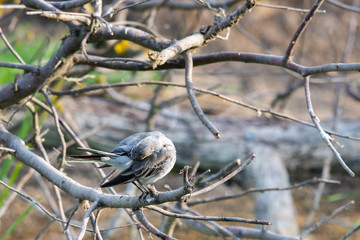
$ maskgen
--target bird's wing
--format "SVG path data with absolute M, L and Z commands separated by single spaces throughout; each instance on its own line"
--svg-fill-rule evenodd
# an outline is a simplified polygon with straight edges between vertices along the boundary
M 150 171 L 153 169 L 145 167 L 148 166 L 154 159 L 153 150 L 146 150 L 147 154 L 143 154 L 144 156 L 148 154 L 150 154 L 151 155 L 142 158 L 138 160 L 132 160 L 128 162 L 127 168 L 122 171 L 115 177 L 102 185 L 101 187 L 109 187 L 120 184 L 132 182 L 136 180 L 144 174 L 147 174 L 146 171 Z M 142 146 L 141 143 L 140 146 Z
M 114 186 L 119 184 L 131 182 L 135 180 L 133 175 L 130 175 L 124 176 L 120 174 L 110 180 L 101 185 L 102 189 L 103 188 Z
M 158 141 L 158 140 L 160 136 L 158 134 L 155 134 L 147 136 L 138 142 L 131 150 L 131 158 L 135 161 L 142 161 L 152 155 L 156 150 L 161 148 L 162 147 L 158 145 L 162 143 Z

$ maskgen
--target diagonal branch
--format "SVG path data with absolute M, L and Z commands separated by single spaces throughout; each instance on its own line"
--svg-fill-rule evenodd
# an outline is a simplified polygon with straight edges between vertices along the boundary
M 325 0 L 317 0 L 312 7 L 305 17 L 295 33 L 290 41 L 290 42 L 285 52 L 283 59 L 284 65 L 289 61 L 292 56 L 294 49 L 295 45 L 307 26 L 310 22 L 312 18 L 316 13 Z
M 215 18 L 215 23 L 211 26 L 206 26 L 199 30 L 201 31 L 193 34 L 173 43 L 172 45 L 164 49 L 160 52 L 150 52 L 149 57 L 153 63 L 153 68 L 155 68 L 159 65 L 163 65 L 166 61 L 187 50 L 199 47 L 215 39 L 219 32 L 238 23 L 239 20 L 254 7 L 259 0 L 247 0 L 243 6 L 239 7 L 232 13 L 228 16 L 223 19 Z
M 176 239 L 171 237 L 164 233 L 159 230 L 149 222 L 143 213 L 142 209 L 133 209 L 134 212 L 136 216 L 140 223 L 141 223 L 152 233 L 158 237 L 165 240 L 176 240 Z
M 333 153 L 335 157 L 343 168 L 353 177 L 355 177 L 355 173 L 348 167 L 342 158 L 340 154 L 335 148 L 331 142 L 331 141 L 335 140 L 327 134 L 323 129 L 320 124 L 320 121 L 315 114 L 314 110 L 312 106 L 311 98 L 310 93 L 310 85 L 309 87 L 310 77 L 308 76 L 304 78 L 305 84 L 304 82 L 305 98 L 309 114 L 314 125 L 319 132 L 321 137 L 322 138 Z
M 81 89 L 73 90 L 62 91 L 62 92 L 51 91 L 52 94 L 60 96 L 65 95 L 74 95 L 94 91 L 101 89 L 105 89 L 119 87 L 135 86 L 138 87 L 142 85 L 153 85 L 172 86 L 184 88 L 186 87 L 185 85 L 171 82 L 155 81 L 143 81 L 139 82 L 131 82 L 110 84 L 98 85 L 87 87 Z M 267 113 L 272 115 L 278 118 L 291 121 L 307 126 L 315 128 L 316 126 L 308 122 L 292 117 L 288 115 L 273 111 L 269 109 L 265 108 L 260 108 L 226 96 L 218 93 L 214 91 L 204 89 L 196 87 L 194 87 L 194 90 L 203 93 L 209 94 L 224 100 L 228 102 L 236 104 L 255 111 L 259 114 Z M 353 140 L 360 141 L 360 138 L 344 135 L 338 133 L 333 131 L 327 130 L 323 130 L 327 133 L 331 135 Z
M 220 133 L 214 125 L 208 119 L 205 115 L 196 99 L 194 92 L 192 77 L 192 73 L 193 67 L 192 57 L 191 53 L 188 51 L 184 53 L 185 63 L 185 78 L 186 88 L 188 95 L 189 100 L 196 114 L 199 119 L 209 130 L 217 139 L 220 138 Z
M 147 206 L 146 208 L 157 212 L 162 214 L 166 216 L 184 219 L 198 220 L 209 221 L 215 221 L 234 222 L 238 222 L 250 224 L 267 225 L 271 225 L 270 221 L 258 220 L 248 219 L 236 217 L 224 217 L 204 216 L 197 216 L 185 214 L 177 213 L 175 213 L 167 211 L 155 206 Z
M 6 130 L 3 125 L 0 125 L 0 141 L 4 146 L 15 150 L 14 156 L 22 162 L 38 172 L 47 179 L 67 193 L 76 198 L 82 200 L 99 201 L 103 207 L 126 208 L 137 208 L 152 204 L 157 204 L 174 201 L 178 201 L 182 197 L 191 192 L 191 188 L 186 185 L 174 190 L 166 192 L 161 192 L 151 198 L 151 196 L 144 198 L 140 196 L 136 196 L 130 197 L 130 196 L 106 194 L 92 188 L 84 186 L 76 182 L 59 171 L 44 160 L 32 152 L 24 145 L 23 141 Z
M 316 223 L 306 230 L 301 233 L 300 236 L 302 238 L 306 235 L 318 228 L 321 224 L 327 221 L 335 216 L 346 209 L 349 206 L 355 203 L 354 201 L 349 201 L 349 202 L 341 206 L 333 211 L 330 215 L 326 216 Z
M 25 65 L 26 64 L 24 60 L 21 57 L 14 49 L 8 41 L 1 28 L 0 26 L 0 35 L 4 42 L 8 48 L 12 53 L 18 60 L 21 64 Z

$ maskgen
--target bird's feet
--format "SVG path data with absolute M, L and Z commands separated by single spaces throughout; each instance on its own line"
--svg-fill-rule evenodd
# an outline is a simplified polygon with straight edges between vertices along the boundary
M 157 193 L 158 195 L 158 192 L 154 185 L 149 185 L 148 184 L 147 189 L 149 193 L 152 197 L 156 195 Z

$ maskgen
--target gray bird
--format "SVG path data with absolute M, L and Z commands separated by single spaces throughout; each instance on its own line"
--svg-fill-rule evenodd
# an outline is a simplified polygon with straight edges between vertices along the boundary
M 110 152 L 106 152 L 93 149 L 83 148 L 78 149 L 93 153 L 90 155 L 76 155 L 70 157 L 83 159 L 81 160 L 72 162 L 100 162 L 106 164 L 103 166 L 110 166 L 114 167 L 120 171 L 118 175 L 109 181 L 104 183 L 101 187 L 109 187 L 120 184 L 133 182 L 141 191 L 145 192 L 138 185 L 138 183 L 148 192 L 143 184 L 150 184 L 154 183 L 168 174 L 173 167 L 176 161 L 176 151 L 173 142 L 163 134 L 160 132 L 157 131 L 153 132 L 136 133 L 124 139 Z

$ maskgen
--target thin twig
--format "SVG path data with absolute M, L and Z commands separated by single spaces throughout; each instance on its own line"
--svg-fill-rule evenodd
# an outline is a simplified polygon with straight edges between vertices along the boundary
M 18 59 L 21 64 L 26 64 L 24 60 L 21 57 L 14 49 L 8 41 L 1 28 L 0 26 L 0 35 L 6 45 L 13 55 Z
M 312 104 L 310 94 L 310 85 L 309 87 L 310 77 L 308 76 L 304 78 L 304 82 L 305 98 L 309 114 L 314 125 L 319 132 L 321 137 L 322 138 L 333 153 L 335 157 L 343 168 L 354 178 L 355 174 L 346 164 L 339 153 L 335 148 L 329 140 L 333 140 L 323 129 L 320 124 L 320 120 L 316 117 Z
M 276 66 L 287 69 L 302 76 L 333 72 L 344 72 L 351 71 L 358 72 L 360 68 L 360 62 L 348 63 L 340 63 L 342 62 L 324 64 L 315 66 L 309 66 L 301 65 L 295 62 L 291 61 L 284 65 L 283 56 L 279 56 L 268 54 L 262 54 L 242 52 L 216 52 L 202 55 L 193 56 L 194 66 L 200 66 L 223 62 L 233 61 L 238 62 L 262 64 L 268 66 Z M 146 71 L 154 71 L 153 67 L 149 65 L 150 61 L 145 61 L 145 63 L 125 63 L 115 62 L 117 63 L 109 62 L 98 62 L 97 59 L 103 59 L 102 57 L 92 56 L 88 55 L 90 59 L 86 59 L 79 55 L 75 55 L 74 60 L 76 64 L 81 64 L 99 67 L 121 70 Z M 184 58 L 175 58 L 171 60 L 168 60 L 157 67 L 157 70 L 178 69 L 184 69 Z M 141 44 L 148 48 L 150 45 Z M 119 34 L 121 38 L 124 35 Z
M 24 5 L 18 4 L 3 4 L 5 5 L 0 5 L 0 9 L 25 9 L 28 8 Z
M 36 180 L 39 187 L 39 189 L 41 189 L 51 208 L 54 213 L 58 213 L 58 208 L 58 207 L 54 198 L 50 190 L 50 188 L 38 172 L 36 172 L 35 175 L 35 180 Z M 51 185 L 54 191 L 58 191 L 60 189 L 58 189 Z M 56 214 L 58 215 L 60 214 Z
M 63 205 L 64 205 L 63 202 L 61 194 L 58 188 L 56 188 L 58 187 L 53 185 L 54 190 L 56 198 L 59 211 L 60 216 L 63 222 L 62 224 L 66 238 L 69 240 L 73 239 L 72 238 L 72 235 L 70 229 L 66 229 L 65 227 L 66 227 L 67 218 L 66 217 Z
M 313 179 L 305 180 L 305 181 L 298 183 L 292 185 L 287 187 L 263 188 L 248 189 L 239 193 L 230 194 L 228 195 L 216 196 L 190 201 L 187 202 L 188 206 L 193 206 L 199 204 L 225 200 L 229 199 L 238 198 L 251 193 L 261 192 L 274 191 L 285 191 L 294 189 L 302 187 L 306 185 L 313 184 L 321 183 L 336 184 L 340 184 L 340 182 L 336 180 L 326 179 L 319 179 L 315 178 Z
M 196 174 L 200 166 L 200 161 L 197 161 L 193 167 L 192 166 L 192 170 L 190 174 L 190 177 L 195 177 Z
M 66 156 L 67 148 L 65 138 L 60 126 L 59 122 L 59 118 L 56 110 L 53 104 L 52 103 L 50 98 L 46 91 L 47 90 L 42 90 L 42 92 L 47 102 L 50 107 L 52 112 L 52 116 L 54 117 L 54 121 L 56 129 L 60 138 L 62 146 L 62 154 L 58 168 L 61 169 L 66 163 Z
M 0 62 L 0 67 L 10 68 L 21 69 L 27 71 L 36 73 L 39 72 L 39 67 L 34 65 L 26 64 L 13 63 L 5 62 Z
M 80 200 L 76 200 L 78 201 L 73 205 L 73 209 L 70 214 L 68 218 L 68 220 L 65 225 L 65 229 L 64 227 L 65 230 L 68 229 L 69 225 L 70 227 L 70 223 L 72 218 L 75 214 L 78 209 L 79 209 L 81 202 Z
M 153 92 L 153 95 L 150 101 L 150 108 L 147 115 L 146 120 L 146 131 L 153 131 L 154 129 L 155 124 L 154 121 L 154 117 L 155 117 L 158 110 L 158 108 L 157 99 L 158 99 L 160 95 L 162 90 L 163 90 L 163 86 L 156 86 L 156 87 Z
M 307 9 L 304 9 L 291 7 L 287 6 L 275 5 L 270 4 L 258 3 L 257 6 L 261 7 L 277 9 L 281 10 L 285 10 L 298 12 L 303 13 L 307 13 L 311 10 Z M 318 10 L 317 13 L 326 13 L 326 10 Z
M 91 31 L 88 31 L 85 36 L 81 43 L 81 52 L 83 56 L 88 59 L 89 58 L 87 53 L 86 50 L 86 43 L 91 33 Z
M 284 65 L 288 62 L 292 56 L 294 49 L 295 45 L 307 26 L 310 22 L 312 18 L 316 13 L 325 0 L 317 0 L 312 7 L 305 17 L 295 33 L 290 41 L 290 42 L 285 52 L 283 59 Z
M 38 114 L 37 113 L 34 106 L 29 102 L 25 104 L 33 115 L 33 125 L 35 133 L 35 141 L 41 152 L 44 159 L 49 163 L 50 163 L 50 161 L 47 153 L 42 143 L 41 134 L 40 130 Z M 62 198 L 59 189 L 55 186 L 53 186 L 56 198 L 57 198 L 57 204 L 59 213 L 62 220 L 62 221 L 66 221 L 66 217 L 64 212 Z M 71 234 L 69 230 L 67 229 L 66 224 L 63 223 L 62 225 L 64 229 L 65 234 L 67 238 L 67 239 L 71 239 Z M 47 188 L 43 189 L 43 190 L 46 195 L 46 189 Z M 49 202 L 53 198 L 48 198 Z M 51 202 L 50 205 L 52 205 Z
M 78 235 L 77 240 L 82 240 L 85 234 L 88 222 L 90 218 L 90 216 L 93 212 L 94 210 L 98 208 L 99 204 L 99 201 L 95 201 L 87 210 L 83 218 L 79 234 Z
M 10 186 L 1 180 L 0 179 L 0 184 L 11 190 L 11 191 L 15 193 L 25 200 L 26 201 L 36 206 L 45 214 L 52 220 L 58 222 L 66 224 L 68 224 L 62 220 L 58 218 L 44 207 L 40 203 L 33 199 L 25 193 L 21 192 L 21 190 L 14 188 Z M 111 229 L 101 229 L 101 231 L 106 231 L 121 228 L 132 226 L 135 224 L 126 224 L 128 225 L 118 226 Z M 70 226 L 75 227 L 80 229 L 82 227 L 81 226 L 71 223 L 69 223 Z M 92 230 L 88 229 L 85 231 L 92 232 Z
M 77 21 L 89 26 L 91 23 L 91 15 L 89 14 L 77 13 L 69 12 L 65 12 L 57 11 L 59 12 L 51 11 L 29 11 L 25 13 L 28 15 L 39 15 L 48 18 L 66 22 L 73 21 Z
M 42 143 L 43 141 L 41 132 L 40 127 L 38 114 L 34 107 L 32 103 L 29 102 L 25 104 L 31 113 L 32 113 L 33 117 L 34 138 L 36 144 L 38 148 L 39 148 L 42 155 L 45 160 L 50 163 L 50 161 L 47 153 Z
M 113 17 L 113 15 L 117 14 L 119 12 L 128 8 L 130 8 L 144 3 L 149 1 L 151 0 L 143 0 L 143 1 L 132 3 L 134 4 L 130 4 L 124 7 L 118 9 L 114 9 L 110 12 L 105 14 L 103 17 L 104 19 L 108 19 Z
M 183 52 L 203 46 L 211 41 L 215 40 L 219 33 L 225 29 L 233 26 L 239 22 L 239 20 L 243 17 L 256 5 L 259 0 L 246 0 L 244 4 L 236 9 L 235 11 L 224 18 L 216 17 L 213 26 L 205 26 L 197 33 L 192 34 L 184 38 L 174 42 L 169 46 L 159 52 L 149 52 L 148 55 L 152 62 L 154 69 L 161 65 L 165 64 L 168 60 Z
M 166 216 L 171 217 L 186 219 L 195 220 L 214 221 L 235 222 L 239 222 L 251 224 L 267 225 L 271 225 L 272 224 L 268 221 L 258 220 L 249 219 L 234 217 L 223 217 L 203 216 L 196 216 L 185 214 L 180 214 L 167 211 L 155 206 L 146 206 L 145 208 L 158 212 Z
M 335 0 L 326 0 L 326 2 L 333 5 L 345 10 L 350 11 L 357 13 L 360 13 L 360 8 L 358 6 L 354 6 L 348 5 L 342 2 Z
M 212 181 L 220 178 L 226 174 L 230 171 L 231 171 L 235 168 L 236 168 L 241 164 L 241 160 L 240 159 L 236 159 L 236 160 L 229 163 L 222 168 L 217 172 L 213 174 L 207 178 L 203 180 L 196 185 L 200 187 Z
M 102 14 L 103 2 L 102 0 L 95 0 L 94 12 L 95 16 L 97 16 L 101 17 Z
M 5 151 L 6 152 L 13 153 L 16 151 L 14 149 L 3 147 L 0 146 L 0 151 Z
M 223 178 L 214 183 L 207 187 L 192 193 L 191 194 L 192 197 L 195 196 L 208 192 L 220 185 L 224 183 L 233 177 L 247 167 L 252 161 L 255 157 L 256 156 L 255 154 L 251 154 L 248 158 L 248 159 L 243 162 L 240 166 Z
M 353 201 L 351 201 L 334 210 L 330 215 L 326 216 L 319 221 L 315 224 L 306 230 L 301 233 L 300 236 L 301 238 L 318 228 L 320 225 L 330 219 L 344 210 L 350 205 L 354 204 L 355 202 Z
M 63 221 L 57 218 L 44 207 L 39 203 L 31 198 L 31 197 L 17 189 L 14 188 L 10 186 L 1 180 L 0 179 L 0 184 L 1 184 L 7 188 L 14 192 L 20 196 L 25 200 L 30 203 L 35 205 L 44 213 L 50 218 L 54 220 L 55 221 L 61 222 Z
M 216 229 L 214 229 L 218 234 L 218 235 L 222 237 L 223 238 L 226 236 L 232 237 L 235 240 L 241 240 L 240 238 L 223 226 L 213 221 L 206 221 Z M 197 216 L 202 216 L 201 214 L 196 211 L 192 209 L 187 208 L 185 211 L 189 212 L 194 215 Z M 263 229 L 265 226 L 266 225 L 262 225 Z M 269 221 L 269 225 L 271 224 Z
M 360 224 L 357 225 L 357 226 L 352 229 L 347 233 L 340 238 L 339 240 L 345 240 L 349 237 L 354 233 L 360 229 Z
M 33 175 L 35 171 L 31 168 L 29 168 L 26 173 L 22 173 L 20 181 L 17 183 L 16 187 L 16 191 L 13 191 L 11 188 L 12 192 L 6 199 L 5 202 L 2 203 L 0 210 L 0 220 L 4 215 L 7 210 L 9 210 L 10 205 L 14 200 L 17 195 L 19 195 L 19 193 L 24 186 L 30 179 Z M 14 187 L 13 189 L 15 189 Z
M 208 119 L 205 115 L 195 97 L 193 84 L 192 77 L 193 64 L 191 52 L 188 51 L 183 54 L 185 59 L 185 78 L 186 88 L 188 95 L 189 100 L 197 116 L 204 126 L 208 128 L 209 130 L 217 139 L 220 138 L 220 133 L 214 125 Z
M 275 117 L 282 119 L 291 121 L 307 126 L 311 127 L 316 128 L 316 126 L 308 122 L 292 117 L 288 115 L 276 112 L 269 109 L 264 108 L 260 108 L 226 96 L 218 93 L 214 91 L 204 89 L 196 87 L 195 86 L 193 90 L 214 96 L 224 100 L 244 107 L 256 111 L 260 116 L 264 113 L 268 113 Z M 170 82 L 154 81 L 140 81 L 142 82 L 118 83 L 112 84 L 96 85 L 80 89 L 63 91 L 60 92 L 56 91 L 51 91 L 52 94 L 60 96 L 65 95 L 74 95 L 82 93 L 85 93 L 102 89 L 121 87 L 134 86 L 138 87 L 144 85 L 156 85 L 171 86 L 185 88 L 186 86 L 182 84 Z M 360 141 L 360 138 L 349 136 L 344 135 L 328 130 L 323 130 L 327 133 L 331 135 L 353 140 Z
M 86 145 L 82 143 L 82 142 L 80 139 L 68 124 L 63 119 L 59 118 L 59 121 L 61 125 L 73 139 L 78 145 L 84 148 Z M 46 111 L 51 114 L 53 114 L 50 108 L 46 105 L 37 99 L 35 98 L 33 98 L 33 102 L 44 109 Z M 98 167 L 101 166 L 97 163 L 94 163 L 95 166 L 98 173 L 101 178 L 105 178 L 106 176 L 106 175 L 102 169 Z M 107 189 L 113 194 L 116 194 L 115 190 L 111 187 Z
M 320 204 L 325 186 L 325 183 L 328 183 L 326 182 L 320 182 L 316 190 L 315 190 L 312 207 L 310 211 L 309 212 L 307 219 L 304 225 L 303 229 L 310 227 L 313 223 L 313 220 L 316 212 L 319 210 Z M 333 154 L 329 153 L 327 157 L 324 159 L 321 176 L 322 179 L 326 179 L 330 177 L 331 161 L 333 158 Z
M 98 224 L 99 217 L 101 212 L 101 209 L 98 209 L 96 216 L 93 212 L 90 215 L 90 219 L 93 229 L 93 230 L 95 234 L 95 238 L 98 240 L 103 240 L 103 238 L 100 231 Z M 86 201 L 87 206 L 85 207 L 90 207 L 88 201 Z
M 152 225 L 147 219 L 143 213 L 142 209 L 133 209 L 134 212 L 136 216 L 139 221 L 143 225 L 152 233 L 158 237 L 165 240 L 175 240 L 175 238 L 173 238 L 162 232 Z

